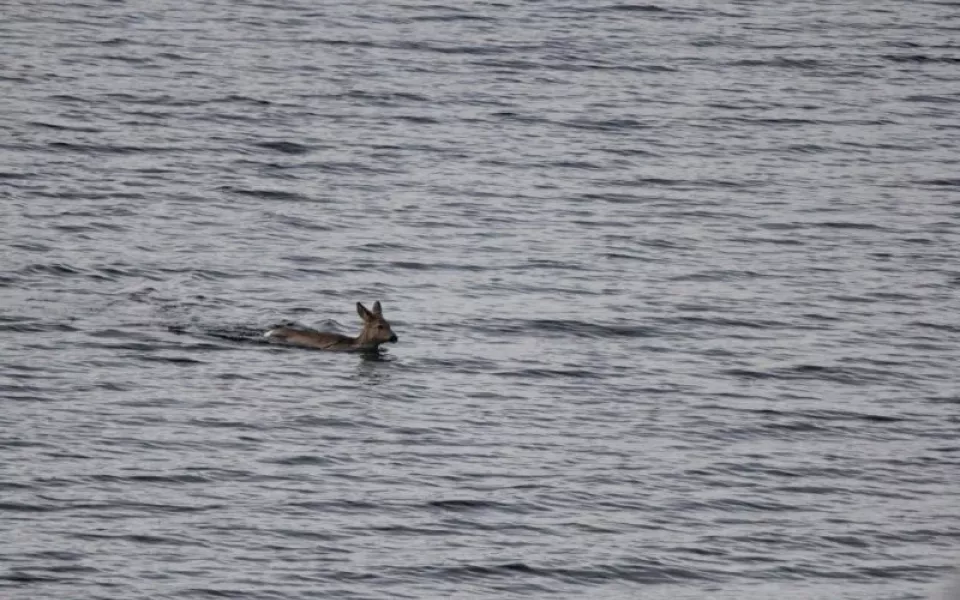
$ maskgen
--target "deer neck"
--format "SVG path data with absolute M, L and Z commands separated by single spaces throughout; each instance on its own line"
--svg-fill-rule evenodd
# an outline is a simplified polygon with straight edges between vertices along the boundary
M 359 349 L 373 349 L 378 347 L 380 343 L 373 341 L 371 334 L 370 336 L 365 328 L 360 334 L 353 339 L 353 347 Z

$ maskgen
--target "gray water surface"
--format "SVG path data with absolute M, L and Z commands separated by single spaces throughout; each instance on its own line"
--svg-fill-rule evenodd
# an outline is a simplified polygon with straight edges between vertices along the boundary
M 774 2 L 619 4 L 596 2 L 194 2 L 0 2 L 0 597 L 14 599 L 400 598 L 919 599 L 945 579 L 960 554 L 960 454 L 957 379 L 960 324 L 959 10 L 947 2 Z M 260 334 L 279 322 L 356 334 L 355 302 L 380 300 L 400 340 L 375 358 L 266 345 Z

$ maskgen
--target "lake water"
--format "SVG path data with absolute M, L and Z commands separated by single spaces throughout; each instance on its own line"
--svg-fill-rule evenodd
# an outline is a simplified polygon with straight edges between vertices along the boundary
M 960 11 L 950 2 L 678 2 L 654 4 L 585 2 L 202 2 L 3 2 L 0 10 L 0 596 L 6 599 L 602 598 L 607 599 L 922 599 L 942 585 L 960 556 L 960 318 Z M 280 322 L 353 334 L 360 329 L 354 303 L 379 301 L 400 340 L 376 358 L 264 344 L 261 332 Z

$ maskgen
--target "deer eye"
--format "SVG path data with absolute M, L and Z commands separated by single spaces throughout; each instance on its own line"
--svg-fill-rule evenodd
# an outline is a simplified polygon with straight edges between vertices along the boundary
M 378 330 L 383 330 L 384 328 L 385 327 L 381 324 L 377 326 Z

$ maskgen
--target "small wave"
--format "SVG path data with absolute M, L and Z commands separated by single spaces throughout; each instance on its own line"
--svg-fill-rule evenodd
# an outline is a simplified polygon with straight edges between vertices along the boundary
M 427 502 L 428 506 L 454 512 L 474 511 L 478 510 L 493 509 L 511 512 L 518 512 L 515 506 L 498 502 L 482 500 L 461 499 L 459 500 L 438 500 Z
M 549 379 L 560 377 L 566 377 L 578 379 L 597 379 L 602 377 L 602 373 L 580 369 L 559 369 L 537 368 L 529 368 L 510 371 L 501 371 L 494 373 L 500 376 L 520 378 Z
M 854 386 L 862 386 L 873 382 L 895 380 L 903 382 L 904 374 L 889 368 L 850 367 L 804 364 L 790 367 L 784 367 L 765 370 L 738 368 L 725 370 L 721 372 L 732 377 L 747 379 L 817 380 Z M 885 417 L 877 417 L 879 421 Z
M 927 185 L 939 187 L 960 187 L 960 178 L 934 178 L 932 179 L 927 179 L 915 180 L 915 183 L 921 185 Z
M 605 324 L 574 320 L 550 319 L 506 319 L 500 320 L 484 319 L 469 321 L 465 323 L 469 328 L 495 334 L 509 334 L 527 336 L 550 335 L 550 336 L 592 338 L 598 339 L 609 338 L 642 338 L 656 335 L 656 330 L 648 326 L 621 324 Z
M 245 95 L 235 94 L 231 94 L 226 96 L 208 101 L 211 103 L 235 103 L 252 104 L 258 106 L 267 106 L 273 104 L 270 101 Z
M 373 92 L 365 90 L 352 90 L 342 95 L 342 97 L 352 99 L 370 100 L 376 102 L 392 102 L 396 100 L 402 100 L 416 102 L 429 102 L 430 98 L 424 95 L 408 91 Z
M 960 102 L 960 95 L 942 95 L 920 94 L 918 95 L 911 95 L 904 98 L 903 100 L 907 102 L 911 102 L 937 104 L 951 104 Z
M 121 46 L 130 44 L 133 42 L 127 38 L 117 38 L 112 38 L 96 42 L 98 45 L 107 46 Z
M 336 464 L 340 461 L 324 456 L 312 455 L 294 455 L 285 457 L 268 459 L 261 462 L 273 464 L 289 466 L 327 466 Z
M 145 534 L 119 534 L 76 532 L 69 535 L 76 539 L 93 541 L 116 540 L 132 542 L 136 544 L 153 545 L 171 545 L 175 546 L 194 545 L 197 543 L 188 539 L 170 536 L 166 536 Z
M 115 475 L 109 474 L 98 474 L 89 476 L 90 481 L 105 482 L 125 482 L 148 483 L 175 484 L 210 483 L 210 478 L 200 475 L 180 473 L 173 473 L 164 475 L 148 474 Z
M 356 511 L 361 512 L 374 511 L 383 508 L 383 504 L 358 500 L 342 499 L 344 500 L 318 501 L 308 500 L 287 502 L 286 506 L 299 508 L 326 513 L 333 511 Z
M 440 120 L 433 117 L 418 115 L 399 115 L 392 117 L 395 119 L 416 124 L 437 124 L 441 122 Z
M 386 47 L 398 50 L 408 50 L 430 52 L 442 54 L 463 55 L 479 55 L 502 54 L 512 51 L 509 48 L 498 45 L 442 45 L 439 43 L 435 43 L 419 41 L 404 41 L 386 45 Z
M 488 270 L 491 268 L 472 264 L 432 263 L 413 261 L 393 261 L 384 265 L 389 269 L 393 269 L 419 271 L 444 271 L 446 270 L 453 271 L 478 272 Z M 376 265 L 370 263 L 370 267 L 375 267 Z M 380 267 L 385 267 L 381 262 Z
M 677 324 L 690 324 L 709 327 L 730 328 L 769 329 L 781 329 L 790 326 L 788 322 L 759 319 L 754 319 L 723 317 L 712 317 L 694 316 L 690 316 L 668 317 L 659 319 L 659 322 L 672 325 Z
M 657 13 L 668 12 L 667 9 L 657 5 L 647 4 L 613 4 L 598 8 L 597 10 L 619 12 L 638 12 Z
M 635 119 L 625 118 L 599 119 L 579 118 L 565 121 L 555 121 L 556 124 L 572 128 L 589 130 L 613 132 L 622 131 L 629 131 L 654 127 L 653 124 L 640 121 Z
M 48 144 L 49 148 L 70 152 L 90 154 L 116 154 L 120 155 L 172 153 L 181 152 L 177 148 L 134 146 L 129 146 L 114 144 L 90 144 L 56 141 Z
M 887 231 L 888 229 L 875 224 L 859 222 L 833 221 L 811 223 L 811 226 L 832 229 L 855 229 L 881 231 Z
M 766 277 L 766 275 L 755 271 L 735 269 L 715 269 L 713 270 L 703 271 L 670 277 L 669 281 L 732 281 L 746 279 L 756 279 Z
M 69 578 L 60 577 L 52 575 L 33 573 L 18 569 L 14 569 L 0 575 L 0 581 L 8 581 L 18 584 L 43 583 L 66 582 L 73 581 Z
M 767 59 L 746 59 L 734 61 L 727 63 L 731 66 L 754 67 L 798 68 L 801 69 L 809 69 L 821 67 L 825 64 L 821 61 L 816 59 L 794 59 L 782 57 Z
M 492 23 L 498 20 L 492 16 L 463 12 L 457 12 L 452 14 L 428 15 L 415 16 L 411 18 L 412 21 L 429 22 L 439 22 L 443 23 L 450 22 L 477 22 Z M 456 10 L 454 9 L 448 8 L 448 10 Z
M 235 598 L 239 600 L 248 600 L 251 596 L 250 589 L 247 585 L 234 589 L 212 588 L 198 588 L 188 587 L 182 590 L 183 596 L 187 598 L 195 597 L 200 598 L 227 599 Z
M 59 123 L 42 122 L 38 121 L 33 121 L 28 123 L 30 126 L 61 131 L 71 131 L 87 133 L 99 133 L 104 130 L 100 128 L 77 125 L 70 125 Z
M 68 94 L 54 94 L 48 97 L 51 101 L 52 100 L 60 102 L 77 103 L 85 103 L 89 100 L 81 97 Z
M 925 328 L 951 333 L 960 333 L 960 325 L 949 323 L 936 323 L 928 321 L 915 321 L 909 323 L 910 326 Z
M 191 424 L 201 428 L 224 429 L 232 429 L 246 431 L 260 431 L 260 426 L 250 422 L 211 418 L 198 418 L 190 421 Z
M 960 57 L 944 56 L 933 56 L 922 54 L 911 54 L 909 55 L 882 55 L 882 58 L 893 62 L 902 63 L 927 64 L 931 63 L 954 64 L 960 64 Z
M 5 512 L 19 512 L 36 513 L 49 512 L 57 510 L 59 508 L 52 506 L 47 506 L 36 504 L 11 501 L 0 501 L 0 513 Z
M 255 144 L 256 146 L 286 154 L 295 155 L 300 155 L 307 154 L 311 151 L 310 147 L 292 142 L 286 141 L 270 141 Z
M 136 358 L 142 362 L 162 363 L 187 366 L 192 365 L 203 365 L 208 362 L 187 357 L 182 357 L 160 356 L 145 354 L 138 354 Z
M 308 218 L 278 213 L 272 213 L 268 211 L 263 215 L 271 218 L 281 225 L 309 231 L 330 231 L 335 230 L 333 226 L 321 223 Z M 313 256 L 311 261 L 316 262 L 317 257 Z
M 686 581 L 713 580 L 717 578 L 714 574 L 704 569 L 694 570 L 665 564 L 652 558 L 645 564 L 597 564 L 580 567 L 539 567 L 523 562 L 513 562 L 489 564 L 471 564 L 435 569 L 433 574 L 438 577 L 455 580 L 465 578 L 513 578 L 520 575 L 540 577 L 559 581 L 569 584 L 592 585 L 614 582 L 626 582 L 648 584 L 675 584 Z
M 153 57 L 142 57 L 114 54 L 107 54 L 105 55 L 101 55 L 96 57 L 97 60 L 116 61 L 139 65 L 149 64 L 153 62 Z
M 313 201 L 310 198 L 300 193 L 280 190 L 270 190 L 256 189 L 236 188 L 228 186 L 221 186 L 220 191 L 234 194 L 242 196 L 248 196 L 266 200 L 284 201 L 305 202 Z
M 83 274 L 85 270 L 63 263 L 37 263 L 20 268 L 18 273 L 23 275 L 38 274 L 46 274 L 60 276 L 71 276 Z

